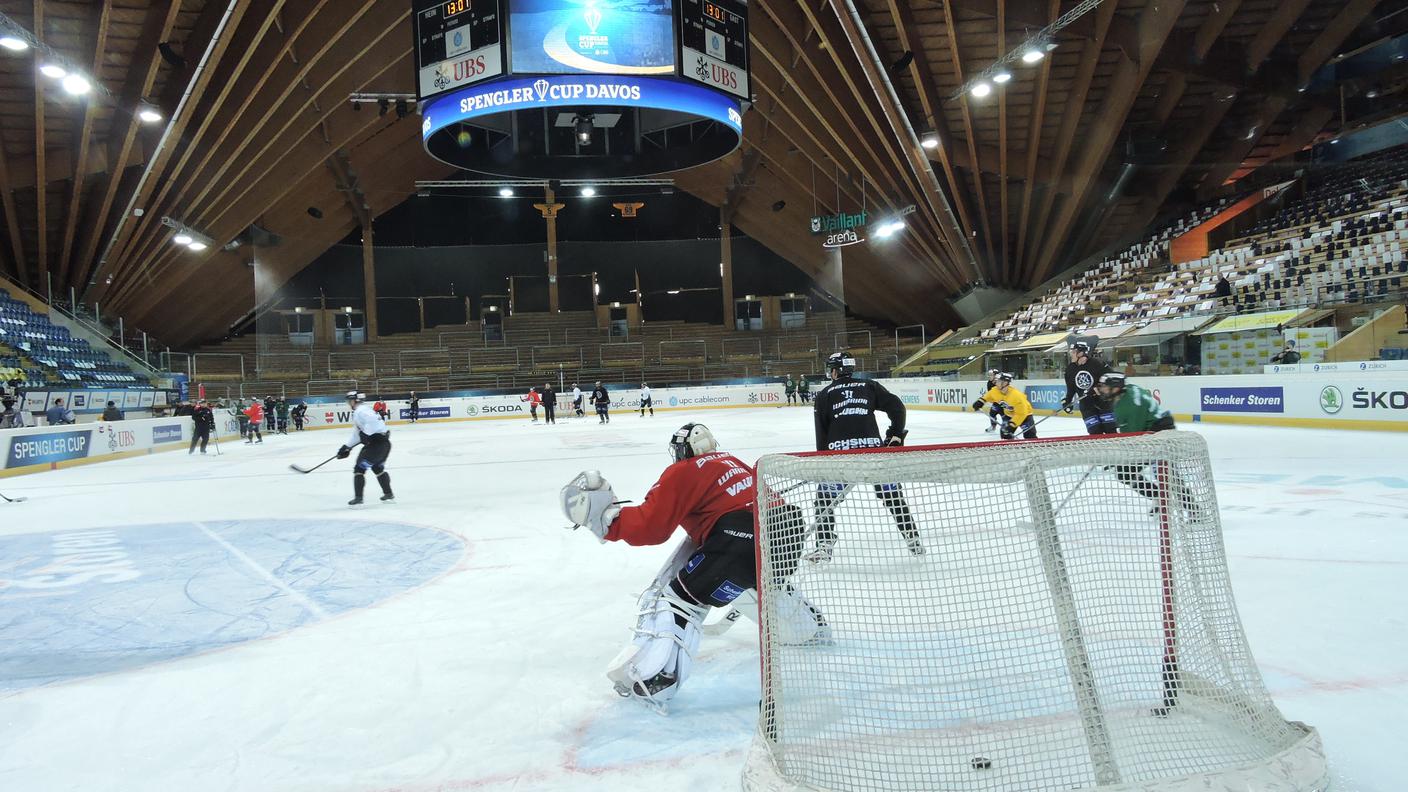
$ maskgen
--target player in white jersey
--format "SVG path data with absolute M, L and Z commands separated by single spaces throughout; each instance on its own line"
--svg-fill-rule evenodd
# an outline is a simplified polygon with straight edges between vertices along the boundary
M 573 382 L 572 389 L 572 403 L 574 411 L 576 417 L 584 417 L 585 413 L 583 409 L 583 394 L 577 384 Z
M 651 416 L 653 416 L 653 405 L 650 388 L 647 383 L 642 383 L 640 390 L 640 413 L 641 417 L 645 416 L 647 410 L 649 410 Z
M 352 448 L 358 445 L 362 446 L 354 468 L 354 497 L 348 504 L 354 506 L 362 504 L 365 485 L 365 474 L 368 469 L 373 472 L 383 492 L 381 500 L 387 502 L 394 500 L 389 475 L 385 470 L 385 464 L 391 450 L 388 427 L 384 421 L 369 404 L 365 404 L 366 395 L 352 390 L 347 395 L 347 403 L 352 412 L 353 429 L 346 443 L 338 449 L 337 458 L 342 459 L 349 457 Z

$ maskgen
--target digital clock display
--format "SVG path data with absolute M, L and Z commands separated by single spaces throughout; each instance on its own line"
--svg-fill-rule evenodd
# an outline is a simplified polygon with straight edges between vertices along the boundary
M 499 0 L 416 0 L 413 6 L 418 97 L 422 100 L 459 87 L 503 74 L 502 63 Z
M 748 83 L 747 0 L 679 0 L 680 38 L 683 54 L 681 65 L 682 76 L 708 84 L 746 99 L 750 97 Z

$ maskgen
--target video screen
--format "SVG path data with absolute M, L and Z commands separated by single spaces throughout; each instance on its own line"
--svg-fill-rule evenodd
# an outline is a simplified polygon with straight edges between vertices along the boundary
M 670 0 L 510 0 L 511 71 L 520 74 L 569 74 L 584 73 L 630 75 L 672 74 L 675 70 L 675 47 Z

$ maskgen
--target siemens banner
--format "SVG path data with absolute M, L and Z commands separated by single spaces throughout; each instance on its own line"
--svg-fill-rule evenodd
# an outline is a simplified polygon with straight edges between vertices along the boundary
M 646 0 L 509 0 L 509 19 L 511 32 L 510 69 L 515 74 L 581 74 L 659 75 L 675 73 L 675 45 L 671 3 Z
M 575 107 L 596 102 L 620 106 L 665 110 L 691 114 L 720 122 L 741 133 L 742 121 L 738 103 L 725 95 L 702 86 L 669 79 L 642 77 L 612 77 L 567 76 L 563 77 L 516 78 L 503 79 L 453 92 L 426 103 L 423 113 L 422 134 L 427 139 L 442 129 L 478 117 L 510 111 L 557 107 Z
M 51 433 L 27 437 L 19 436 L 12 437 L 6 459 L 6 468 L 16 468 L 42 464 L 46 464 L 87 457 L 92 430 L 80 430 Z

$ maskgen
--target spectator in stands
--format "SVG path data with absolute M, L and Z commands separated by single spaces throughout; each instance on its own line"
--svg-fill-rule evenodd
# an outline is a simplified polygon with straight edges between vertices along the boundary
M 1215 289 L 1215 297 L 1219 299 L 1222 305 L 1227 306 L 1232 298 L 1232 288 L 1230 283 L 1225 276 L 1225 274 L 1219 274 Z M 1231 304 L 1236 304 L 1234 299 Z
M 125 419 L 124 413 L 116 406 L 114 401 L 108 401 L 101 417 L 102 421 L 120 421 Z
M 1279 353 L 1271 358 L 1271 363 L 1276 364 L 1283 364 L 1290 365 L 1299 363 L 1301 359 L 1301 355 L 1295 348 L 1296 344 L 1292 339 L 1285 342 L 1285 348 Z
M 46 420 L 49 425 L 54 425 L 73 424 L 77 422 L 73 411 L 65 406 L 62 398 L 55 398 L 50 407 L 45 411 Z

